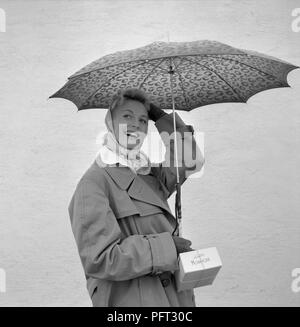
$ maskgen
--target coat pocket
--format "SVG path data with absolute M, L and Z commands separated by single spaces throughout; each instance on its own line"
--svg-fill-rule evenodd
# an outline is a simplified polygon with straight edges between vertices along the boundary
M 90 296 L 90 297 L 92 301 L 93 307 L 106 307 L 110 306 L 110 302 L 111 292 L 112 283 L 111 281 L 101 280 L 97 280 L 97 284 L 95 288 L 93 290 Z
M 93 298 L 93 297 L 97 291 L 98 287 L 96 286 L 92 291 L 90 296 L 91 298 L 92 300 Z
M 132 199 L 131 201 L 135 208 L 133 209 L 126 210 L 122 210 L 122 209 L 115 212 L 116 219 L 120 219 L 125 218 L 131 216 L 140 216 L 140 217 L 157 214 L 161 213 L 165 213 L 164 212 L 162 208 L 145 202 L 139 201 Z
M 132 199 L 132 201 L 138 210 L 139 216 L 143 217 L 144 216 L 152 215 L 162 213 L 164 213 L 163 209 L 160 207 L 149 203 L 136 200 Z

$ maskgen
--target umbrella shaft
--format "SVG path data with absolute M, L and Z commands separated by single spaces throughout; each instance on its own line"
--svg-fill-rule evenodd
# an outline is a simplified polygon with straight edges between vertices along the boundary
M 176 175 L 176 181 L 178 185 L 179 183 L 179 176 L 178 161 L 178 157 L 177 138 L 176 125 L 175 108 L 175 104 L 173 87 L 172 78 L 174 72 L 172 66 L 170 66 L 170 70 L 169 74 L 170 78 L 170 83 L 172 102 L 173 121 L 174 133 L 174 147 L 175 157 Z
M 175 156 L 176 178 L 176 188 L 175 213 L 177 224 L 176 228 L 173 232 L 173 235 L 177 230 L 177 234 L 180 236 L 182 235 L 181 216 L 181 188 L 179 176 L 178 152 L 176 121 L 175 110 L 174 90 L 173 92 L 173 90 L 172 77 L 174 73 L 174 71 L 172 65 L 172 59 L 169 60 L 171 60 L 170 65 L 170 69 L 169 73 L 170 79 L 170 84 L 172 100 L 173 123 L 174 135 L 174 150 Z

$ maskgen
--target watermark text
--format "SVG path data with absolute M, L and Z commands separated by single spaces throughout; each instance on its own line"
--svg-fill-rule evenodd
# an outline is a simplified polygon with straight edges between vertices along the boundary
M 300 292 L 300 268 L 294 268 L 291 273 L 293 278 L 294 278 L 291 285 L 292 292 L 296 293 Z
M 5 293 L 6 291 L 6 273 L 4 269 L 0 268 L 0 293 Z
M 136 159 L 140 155 L 139 150 L 140 148 L 148 156 L 153 166 L 158 166 L 172 168 L 184 168 L 186 177 L 195 178 L 201 177 L 203 173 L 204 155 L 204 133 L 193 131 L 194 132 L 186 131 L 176 132 L 176 137 L 177 147 L 175 147 L 175 133 L 161 132 L 162 133 L 152 132 L 148 133 L 136 132 L 128 132 L 125 125 L 123 128 L 120 124 L 118 136 L 114 136 L 110 135 L 106 132 L 101 132 L 97 137 L 96 143 L 104 145 L 112 151 L 109 162 L 103 162 L 112 165 L 112 162 L 118 162 L 118 158 L 121 154 L 121 157 L 128 154 L 124 149 L 130 149 L 130 155 L 131 159 Z M 176 154 L 175 148 L 178 150 Z
M 291 28 L 293 32 L 300 32 L 300 8 L 294 8 L 292 11 L 291 15 L 296 18 L 292 20 Z
M 6 13 L 4 9 L 0 8 L 0 32 L 6 32 Z

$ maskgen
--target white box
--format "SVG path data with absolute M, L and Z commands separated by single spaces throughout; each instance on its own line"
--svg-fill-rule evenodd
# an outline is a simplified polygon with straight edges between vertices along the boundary
M 218 272 L 222 266 L 222 263 L 217 250 L 215 247 L 181 253 L 179 255 L 179 269 L 175 272 L 175 276 L 177 291 L 180 291 L 188 289 L 195 288 L 212 284 Z

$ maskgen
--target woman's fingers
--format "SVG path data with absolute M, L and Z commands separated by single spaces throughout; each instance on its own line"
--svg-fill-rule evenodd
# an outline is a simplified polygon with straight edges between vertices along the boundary
M 191 247 L 192 242 L 189 240 L 185 239 L 181 237 L 175 236 L 173 236 L 173 238 L 177 251 L 178 255 L 180 253 L 191 251 L 194 250 Z

